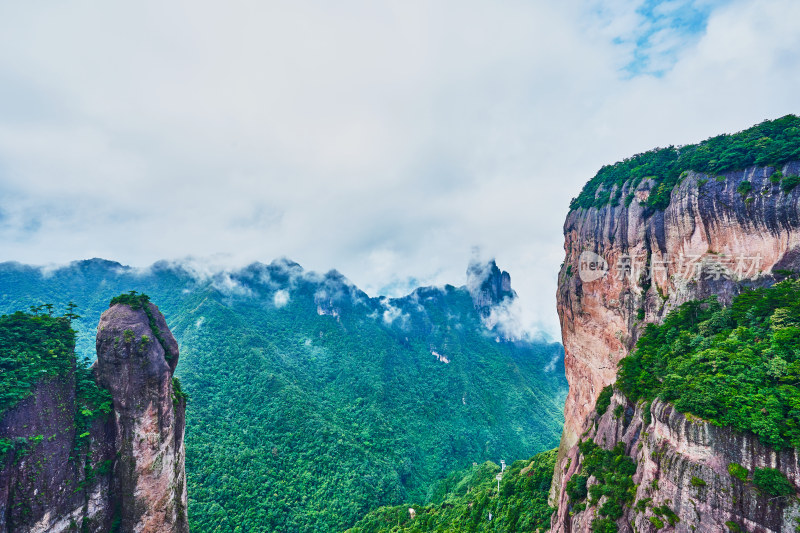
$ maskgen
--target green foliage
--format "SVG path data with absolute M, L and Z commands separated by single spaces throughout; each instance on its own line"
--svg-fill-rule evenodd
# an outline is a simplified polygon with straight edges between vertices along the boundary
M 647 518 L 653 525 L 656 529 L 660 529 L 664 527 L 664 523 L 659 517 L 655 516 L 651 516 Z
M 74 419 L 77 450 L 87 442 L 92 421 L 109 414 L 112 410 L 112 401 L 109 393 L 97 386 L 88 361 L 84 360 L 78 361 L 75 354 L 75 332 L 70 326 L 71 317 L 52 317 L 52 306 L 48 306 L 48 314 L 33 315 L 20 312 L 0 317 L 0 414 L 10 409 L 33 392 L 36 385 L 44 380 L 74 376 L 76 397 Z M 30 437 L 16 444 L 9 439 L 0 439 L 0 460 L 9 452 L 17 450 L 17 460 L 26 454 L 44 438 L 40 435 Z M 68 313 L 77 318 L 73 305 Z
M 232 293 L 220 290 L 214 279 L 197 280 L 180 269 L 155 267 L 145 274 L 103 261 L 84 261 L 42 276 L 38 269 L 0 264 L 0 313 L 31 303 L 73 299 L 84 315 L 75 322 L 78 354 L 93 356 L 97 323 L 112 297 L 132 288 L 158 303 L 183 351 L 177 372 L 182 392 L 191 394 L 185 438 L 189 520 L 192 531 L 331 531 L 347 529 L 370 510 L 407 501 L 427 502 L 439 479 L 474 462 L 528 457 L 558 445 L 563 420 L 563 404 L 567 390 L 560 345 L 497 340 L 483 325 L 467 291 L 461 288 L 421 289 L 409 297 L 381 302 L 346 284 L 340 275 L 285 274 L 292 266 L 254 265 L 225 279 L 244 290 Z M 291 293 L 288 304 L 279 308 L 273 302 L 278 287 Z M 389 324 L 384 315 L 390 305 L 403 315 Z M 449 364 L 436 359 L 432 351 L 448 356 Z
M 651 409 L 652 401 L 644 401 L 642 406 L 643 418 L 643 423 L 645 427 L 649 426 L 652 421 L 652 414 Z
M 646 204 L 653 209 L 663 209 L 669 204 L 672 191 L 689 170 L 714 175 L 755 165 L 779 167 L 787 162 L 800 159 L 800 117 L 788 115 L 775 120 L 766 121 L 736 134 L 715 136 L 698 144 L 679 147 L 658 148 L 629 158 L 615 164 L 602 167 L 570 204 L 571 209 L 602 207 L 609 204 L 615 205 L 619 200 L 611 195 L 612 189 L 620 190 L 627 184 L 629 189 L 635 188 L 645 179 L 652 179 L 653 186 Z
M 625 207 L 629 207 L 635 197 L 635 194 L 632 192 L 626 196 L 624 203 Z
M 780 183 L 783 177 L 783 175 L 781 171 L 780 170 L 776 170 L 771 174 L 769 179 L 771 183 L 776 184 Z
M 707 484 L 704 480 L 698 477 L 694 476 L 692 476 L 691 481 L 691 485 L 695 487 L 705 487 Z
M 177 377 L 173 377 L 172 380 L 173 388 L 173 392 L 172 397 L 174 405 L 184 404 L 188 403 L 189 399 L 189 394 L 183 391 L 179 380 Z
M 737 187 L 737 192 L 744 197 L 745 197 L 752 191 L 753 187 L 750 181 L 743 180 Z
M 602 389 L 599 395 L 597 400 L 595 409 L 597 414 L 601 416 L 606 413 L 607 410 L 610 405 L 613 394 L 613 385 L 608 385 Z
M 728 529 L 729 529 L 731 533 L 740 533 L 743 531 L 740 525 L 737 523 L 733 521 L 726 521 L 725 524 Z
M 730 308 L 723 309 L 714 299 L 688 302 L 669 314 L 661 325 L 649 324 L 632 354 L 620 362 L 617 386 L 633 400 L 652 400 L 658 397 L 674 404 L 679 411 L 699 416 L 715 424 L 753 433 L 764 443 L 779 449 L 800 446 L 800 345 L 800 282 L 787 280 L 770 287 L 744 292 L 735 298 Z
M 589 476 L 577 474 L 572 475 L 566 485 L 566 492 L 571 501 L 578 502 L 585 499 L 588 494 L 587 484 Z
M 609 518 L 594 518 L 591 523 L 591 529 L 592 533 L 617 533 L 619 529 L 615 521 Z
M 753 484 L 763 492 L 771 496 L 789 496 L 795 494 L 795 489 L 788 479 L 780 470 L 772 468 L 755 468 L 753 476 Z
M 792 175 L 790 176 L 786 176 L 783 180 L 781 186 L 782 190 L 787 193 L 791 192 L 800 182 L 800 175 Z
M 71 329 L 69 320 L 65 318 L 16 312 L 10 315 L 0 316 L 0 414 L 13 407 L 16 403 L 30 395 L 34 387 L 40 380 L 69 373 L 75 365 L 75 332 Z
M 519 532 L 549 529 L 550 517 L 555 509 L 548 507 L 547 500 L 557 453 L 556 449 L 540 454 L 529 460 L 516 461 L 504 472 L 498 494 L 495 476 L 499 471 L 498 465 L 488 462 L 454 474 L 441 482 L 435 491 L 434 497 L 425 505 L 403 505 L 381 508 L 371 512 L 348 531 L 354 533 L 445 531 L 494 532 Z M 415 508 L 416 517 L 411 519 L 408 508 Z M 491 512 L 492 520 L 488 518 Z
M 670 526 L 673 526 L 678 523 L 680 519 L 674 512 L 674 511 L 665 504 L 663 504 L 660 506 L 653 507 L 653 512 L 658 515 L 666 519 Z
M 736 478 L 745 483 L 748 481 L 749 471 L 744 467 L 737 463 L 733 462 L 728 465 L 727 469 L 730 475 Z
M 499 457 L 524 457 L 557 444 L 561 421 L 556 396 L 563 402 L 548 374 L 540 371 L 547 362 L 542 352 L 496 341 L 482 332 L 469 295 L 461 291 L 432 294 L 423 314 L 413 303 L 393 302 L 409 316 L 406 326 L 387 327 L 381 319 L 368 318 L 371 309 L 343 309 L 339 317 L 318 314 L 313 295 L 295 291 L 289 307 L 266 314 L 262 302 L 240 302 L 233 308 L 211 301 L 202 304 L 186 329 L 179 327 L 184 353 L 180 377 L 184 388 L 192 394 L 192 404 L 187 413 L 187 471 L 189 479 L 189 514 L 193 529 L 207 530 L 221 522 L 263 524 L 268 530 L 305 531 L 345 529 L 373 508 L 409 501 L 425 502 L 435 480 L 469 464 Z M 440 362 L 431 352 L 443 353 L 446 346 L 449 363 Z M 194 326 L 198 315 L 206 318 L 201 328 Z M 248 428 L 246 434 L 232 428 Z M 455 322 L 447 316 L 461 316 Z
M 150 301 L 150 297 L 145 294 L 139 294 L 134 290 L 130 291 L 114 297 L 110 300 L 109 307 L 112 307 L 119 304 L 128 306 L 135 310 L 144 309 Z
M 617 531 L 616 521 L 623 515 L 625 507 L 630 506 L 635 495 L 635 486 L 632 479 L 637 467 L 632 458 L 626 455 L 624 443 L 619 443 L 611 450 L 605 450 L 590 439 L 579 443 L 579 449 L 582 455 L 582 466 L 580 472 L 573 475 L 567 482 L 566 487 L 573 513 L 581 511 L 588 507 L 595 507 L 603 497 L 608 497 L 596 512 L 599 516 L 592 521 L 592 531 Z M 596 482 L 587 488 L 587 479 L 594 476 Z

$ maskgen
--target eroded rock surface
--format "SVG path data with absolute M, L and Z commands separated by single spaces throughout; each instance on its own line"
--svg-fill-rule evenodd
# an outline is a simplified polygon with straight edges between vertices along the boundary
M 114 466 L 113 487 L 119 501 L 122 530 L 135 532 L 188 531 L 186 508 L 187 497 L 184 464 L 184 403 L 175 397 L 172 378 L 179 357 L 177 344 L 156 306 L 147 302 L 145 307 L 136 310 L 125 304 L 114 305 L 103 314 L 98 326 L 97 345 L 97 371 L 100 384 L 110 391 L 113 399 L 116 431 L 115 448 L 119 458 Z
M 632 197 L 632 203 L 571 211 L 564 225 L 566 258 L 559 275 L 557 302 L 565 351 L 565 368 L 570 387 L 565 407 L 565 422 L 551 494 L 551 504 L 562 501 L 566 465 L 577 452 L 576 445 L 581 435 L 592 429 L 594 404 L 602 388 L 616 381 L 617 363 L 632 350 L 645 323 L 661 321 L 668 311 L 685 302 L 715 294 L 726 304 L 745 287 L 773 284 L 780 269 L 800 270 L 800 187 L 787 193 L 769 179 L 776 169 L 769 167 L 754 167 L 714 177 L 690 171 L 673 191 L 670 205 L 663 211 L 652 211 L 644 205 L 653 183 L 646 179 L 633 191 L 624 186 L 620 198 Z M 588 524 L 568 524 L 561 510 L 553 525 L 553 531 L 588 531 Z M 784 175 L 800 174 L 800 163 L 792 162 L 780 168 Z M 750 182 L 752 189 L 748 194 L 740 193 L 742 181 Z M 691 486 L 684 486 L 683 500 L 690 498 Z M 608 268 L 603 276 L 593 269 L 598 266 Z

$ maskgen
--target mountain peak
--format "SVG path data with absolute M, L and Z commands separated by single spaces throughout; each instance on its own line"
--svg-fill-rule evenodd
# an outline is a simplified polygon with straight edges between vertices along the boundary
M 491 307 L 498 305 L 504 300 L 516 298 L 516 294 L 511 287 L 511 279 L 509 273 L 498 268 L 494 259 L 487 262 L 472 261 L 467 269 L 467 282 L 466 286 L 471 296 L 476 309 L 483 315 L 489 315 Z

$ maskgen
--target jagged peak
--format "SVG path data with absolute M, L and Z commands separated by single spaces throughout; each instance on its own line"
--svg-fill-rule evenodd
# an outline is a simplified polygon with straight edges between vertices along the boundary
M 508 299 L 516 299 L 516 293 L 511 287 L 511 278 L 509 272 L 500 270 L 494 259 L 484 262 L 472 261 L 467 268 L 467 282 L 466 287 L 471 296 L 476 309 L 483 314 L 488 314 L 491 308 Z

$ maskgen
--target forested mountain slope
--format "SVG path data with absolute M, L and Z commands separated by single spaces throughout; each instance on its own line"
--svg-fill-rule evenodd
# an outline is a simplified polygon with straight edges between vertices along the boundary
M 157 302 L 181 346 L 182 362 L 177 374 L 190 398 L 187 410 L 186 455 L 190 525 L 199 531 L 329 531 L 347 528 L 372 508 L 409 501 L 425 501 L 433 482 L 474 462 L 516 460 L 553 447 L 561 430 L 563 401 L 566 393 L 561 345 L 506 338 L 501 329 L 486 327 L 493 307 L 514 296 L 509 277 L 492 263 L 473 270 L 467 287 L 421 288 L 400 299 L 370 298 L 335 271 L 320 276 L 288 261 L 252 265 L 239 271 L 203 276 L 183 266 L 160 263 L 143 272 L 107 261 L 91 260 L 50 271 L 14 264 L 0 265 L 0 312 L 10 312 L 36 304 L 75 302 L 82 317 L 78 322 L 78 351 L 90 355 L 95 323 L 112 296 L 131 289 L 146 293 Z

